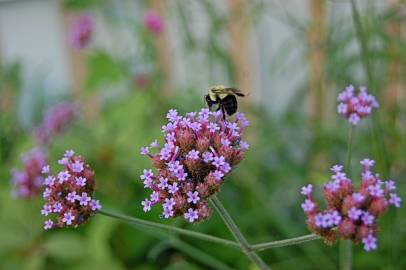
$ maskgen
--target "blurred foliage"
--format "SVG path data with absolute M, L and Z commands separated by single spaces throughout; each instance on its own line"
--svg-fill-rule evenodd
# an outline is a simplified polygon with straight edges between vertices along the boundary
M 61 137 L 56 138 L 48 147 L 50 160 L 56 161 L 68 147 L 85 157 L 97 173 L 97 195 L 105 208 L 118 210 L 133 216 L 187 228 L 231 239 L 231 235 L 216 213 L 204 224 L 190 225 L 181 220 L 160 220 L 157 208 L 145 215 L 139 203 L 147 195 L 138 180 L 142 169 L 149 167 L 149 160 L 139 155 L 139 149 L 159 137 L 167 109 L 177 108 L 180 113 L 197 110 L 204 106 L 201 95 L 194 88 L 176 89 L 176 93 L 164 94 L 161 89 L 164 79 L 156 64 L 157 56 L 152 35 L 143 28 L 141 20 L 125 20 L 139 46 L 135 55 L 117 54 L 101 48 L 92 49 L 86 56 L 88 73 L 84 87 L 85 94 L 79 95 L 82 106 L 80 119 Z M 42 199 L 31 201 L 16 200 L 10 197 L 9 173 L 12 167 L 18 166 L 20 155 L 35 144 L 30 130 L 24 130 L 19 126 L 16 114 L 21 87 L 21 63 L 0 68 L 0 178 L 0 269 L 88 269 L 254 269 L 238 251 L 191 239 L 129 226 L 103 216 L 96 216 L 87 225 L 77 229 L 54 230 L 44 233 L 42 227 L 43 218 L 39 214 Z M 333 164 L 343 162 L 346 152 L 347 122 L 334 115 L 322 129 L 312 130 L 312 124 L 304 113 L 304 98 L 308 86 L 305 80 L 284 111 L 278 115 L 268 116 L 266 101 L 245 108 L 252 123 L 247 138 L 251 145 L 245 160 L 228 178 L 227 182 L 219 196 L 249 240 L 254 243 L 294 237 L 308 232 L 300 206 L 299 187 L 309 182 L 319 187 L 329 178 L 328 168 Z M 227 19 L 212 1 L 204 0 L 197 3 L 208 22 L 207 40 L 200 41 L 188 24 L 194 19 L 183 1 L 173 1 L 176 15 L 179 19 L 182 44 L 187 54 L 204 53 L 211 79 L 233 84 L 233 70 L 227 48 L 223 41 Z M 326 47 L 326 78 L 329 91 L 328 98 L 333 107 L 338 89 L 349 83 L 365 84 L 359 50 L 355 48 L 358 40 L 350 17 L 344 17 L 328 25 Z M 406 171 L 405 110 L 403 105 L 398 115 L 401 124 L 390 125 L 384 104 L 379 111 L 381 142 L 376 142 L 370 132 L 371 119 L 365 121 L 357 132 L 353 159 L 354 175 L 360 171 L 357 161 L 366 156 L 379 160 L 374 148 L 376 143 L 384 143 L 390 176 L 397 180 L 400 195 L 406 199 L 404 175 Z M 381 100 L 385 86 L 384 75 L 388 64 L 395 60 L 406 64 L 405 40 L 388 34 L 385 28 L 386 23 L 405 20 L 394 9 L 376 10 L 368 7 L 361 16 L 370 46 L 369 57 L 373 67 L 374 81 L 370 87 Z M 355 246 L 355 269 L 406 269 L 406 259 L 401 256 L 405 251 L 405 207 L 382 218 L 378 252 L 365 253 L 359 245 Z M 337 269 L 338 257 L 338 244 L 328 248 L 320 240 L 310 243 L 261 252 L 261 257 L 275 269 Z M 297 44 L 306 44 L 307 21 L 301 21 L 285 10 L 280 20 L 292 29 L 292 39 L 287 46 L 282 46 L 269 65 L 270 70 L 275 74 Z M 90 10 L 103 17 L 116 18 L 108 12 L 111 1 L 88 1 L 67 0 L 64 7 L 74 10 Z M 253 28 L 271 8 L 262 1 L 253 1 L 251 12 Z M 134 85 L 134 65 L 148 72 L 149 83 L 145 88 Z M 41 106 L 34 106 L 33 114 L 42 114 Z M 386 48 L 396 46 L 396 54 Z

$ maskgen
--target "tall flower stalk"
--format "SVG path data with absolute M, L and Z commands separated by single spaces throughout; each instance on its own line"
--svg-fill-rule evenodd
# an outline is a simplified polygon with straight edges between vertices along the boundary
M 350 270 L 352 267 L 352 244 L 350 240 L 342 240 L 340 247 L 340 259 L 341 269 L 346 270 Z M 355 130 L 355 126 L 351 125 L 349 133 L 347 148 L 347 153 L 346 166 L 349 177 L 351 177 L 351 167 L 352 149 L 353 141 Z

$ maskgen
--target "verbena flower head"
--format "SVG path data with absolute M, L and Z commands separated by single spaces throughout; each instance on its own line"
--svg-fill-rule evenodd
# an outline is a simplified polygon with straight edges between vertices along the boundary
M 360 120 L 365 117 L 371 114 L 374 108 L 378 108 L 379 105 L 374 96 L 368 93 L 366 87 L 360 87 L 359 90 L 358 95 L 355 95 L 355 89 L 353 85 L 349 85 L 338 95 L 338 99 L 339 103 L 337 107 L 338 113 L 343 116 L 353 125 L 357 125 Z
M 88 44 L 91 40 L 94 29 L 94 24 L 92 16 L 89 14 L 82 14 L 73 22 L 70 28 L 69 37 L 69 42 L 72 47 L 77 50 L 80 50 L 87 46 Z
M 75 156 L 73 150 L 68 150 L 58 162 L 64 168 L 59 172 L 53 175 L 48 164 L 44 168 L 44 174 L 47 175 L 44 181 L 45 190 L 43 194 L 45 201 L 41 214 L 48 217 L 53 215 L 57 218 L 45 220 L 44 229 L 49 229 L 57 227 L 76 227 L 85 222 L 96 212 L 102 208 L 99 201 L 94 199 L 93 195 L 95 188 L 95 173 L 81 156 Z
M 67 126 L 71 123 L 75 116 L 78 108 L 78 104 L 71 102 L 62 102 L 48 109 L 43 118 L 43 121 L 35 131 L 37 141 L 41 144 L 45 144 L 49 142 L 53 137 L 63 133 Z
M 363 242 L 365 251 L 370 251 L 377 248 L 377 234 L 378 228 L 377 219 L 387 211 L 389 205 L 393 205 L 398 208 L 401 204 L 401 199 L 395 192 L 396 188 L 393 180 L 383 181 L 380 179 L 378 174 L 373 174 L 371 170 L 375 162 L 369 159 L 365 159 L 360 162 L 363 166 L 363 170 L 361 176 L 362 181 L 359 189 L 355 191 L 352 180 L 347 177 L 343 170 L 343 166 L 335 165 L 332 169 L 333 173 L 331 181 L 324 185 L 323 191 L 324 199 L 327 205 L 326 210 L 321 210 L 313 198 L 312 193 L 312 189 L 307 186 L 302 188 L 301 194 L 307 197 L 302 207 L 307 217 L 307 223 L 310 229 L 317 234 L 323 237 L 327 244 L 331 244 L 340 238 L 352 240 L 354 243 Z
M 144 19 L 144 24 L 147 29 L 151 32 L 155 34 L 159 34 L 163 31 L 163 27 L 164 27 L 162 19 L 159 15 L 155 10 L 148 10 L 145 12 Z
M 32 198 L 37 196 L 41 191 L 44 178 L 42 175 L 42 168 L 46 165 L 47 161 L 47 156 L 45 152 L 38 148 L 34 148 L 22 156 L 22 159 L 24 167 L 21 170 L 13 169 L 12 172 L 11 182 L 13 187 L 12 195 L 19 198 Z
M 223 120 L 221 112 L 211 112 L 207 109 L 202 109 L 199 113 L 191 112 L 183 116 L 178 115 L 177 110 L 170 110 L 167 115 L 168 123 L 161 128 L 164 135 L 164 145 L 160 147 L 156 140 L 149 146 L 141 148 L 141 154 L 148 156 L 156 170 L 154 173 L 151 169 L 145 169 L 140 177 L 146 189 L 153 191 L 149 197 L 142 202 L 144 212 L 150 211 L 152 206 L 158 204 L 162 205 L 162 217 L 165 218 L 181 216 L 190 222 L 197 222 L 207 219 L 211 213 L 208 203 L 209 197 L 219 191 L 226 175 L 243 159 L 244 153 L 249 146 L 242 138 L 243 132 L 249 123 L 242 113 L 236 113 L 235 121 Z

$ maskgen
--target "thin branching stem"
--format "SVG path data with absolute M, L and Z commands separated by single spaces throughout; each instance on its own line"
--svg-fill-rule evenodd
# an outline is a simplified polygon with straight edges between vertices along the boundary
M 175 232 L 173 233 L 178 234 L 189 236 L 203 240 L 220 244 L 234 248 L 241 249 L 240 244 L 236 242 L 213 236 L 201 233 L 179 228 L 168 225 L 157 223 L 136 218 L 125 215 L 107 210 L 101 210 L 97 213 L 113 218 L 114 218 L 132 225 L 141 226 L 147 228 L 152 228 Z M 254 251 L 261 251 L 269 249 L 299 244 L 315 240 L 321 239 L 321 237 L 314 234 L 311 234 L 292 238 L 261 243 L 255 244 L 250 246 L 250 249 Z
M 315 234 L 308 234 L 310 235 L 306 235 L 287 239 L 257 244 L 251 246 L 251 249 L 257 251 L 261 251 L 269 249 L 277 248 L 286 246 L 295 245 L 315 240 L 323 239 L 321 237 Z
M 242 250 L 247 257 L 261 270 L 266 270 L 270 269 L 264 262 L 255 252 L 252 248 L 231 217 L 228 212 L 224 207 L 219 199 L 214 195 L 210 200 L 216 210 L 230 231 L 238 243 L 239 243 Z
M 168 225 L 162 224 L 141 219 L 117 213 L 107 210 L 99 210 L 99 214 L 118 219 L 124 222 L 150 228 L 160 229 L 170 231 L 179 234 L 188 236 L 215 243 L 235 248 L 240 249 L 240 245 L 233 241 L 224 239 L 210 235 L 193 231 L 180 228 Z

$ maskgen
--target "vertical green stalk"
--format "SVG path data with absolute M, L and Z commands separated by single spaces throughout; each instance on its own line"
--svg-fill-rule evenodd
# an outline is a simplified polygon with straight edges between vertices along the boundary
M 350 240 L 342 240 L 340 244 L 340 268 L 343 270 L 351 270 L 352 266 L 352 244 Z M 355 126 L 351 125 L 348 138 L 347 153 L 345 168 L 349 177 L 351 177 L 351 165 L 352 149 L 353 139 L 355 131 Z
M 363 67 L 366 77 L 368 81 L 368 85 L 373 88 L 378 86 L 377 85 L 374 80 L 373 71 L 373 67 L 370 60 L 369 56 L 368 39 L 364 30 L 360 14 L 356 4 L 354 0 L 350 0 L 351 5 L 352 17 L 353 20 L 357 38 L 360 46 L 361 59 Z M 382 139 L 382 133 L 380 124 L 378 116 L 372 114 L 372 126 L 371 131 L 373 139 L 375 143 L 375 150 L 378 160 L 379 165 L 383 176 L 385 179 L 388 175 L 388 167 L 385 148 L 384 143 Z
M 268 270 L 270 269 L 258 255 L 252 249 L 248 242 L 235 223 L 227 211 L 224 207 L 219 199 L 215 195 L 210 200 L 216 210 L 230 231 L 238 243 L 239 243 L 242 250 L 247 257 L 261 270 Z
M 352 125 L 351 126 L 348 137 L 347 150 L 347 156 L 346 160 L 345 167 L 347 171 L 348 177 L 351 177 L 351 167 L 352 149 L 353 139 L 355 131 L 355 127 L 356 126 Z

